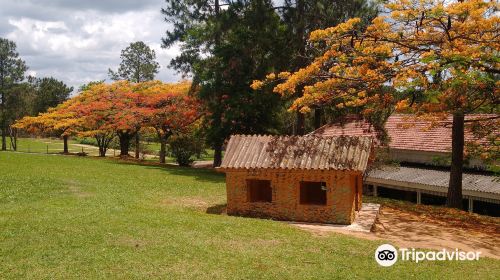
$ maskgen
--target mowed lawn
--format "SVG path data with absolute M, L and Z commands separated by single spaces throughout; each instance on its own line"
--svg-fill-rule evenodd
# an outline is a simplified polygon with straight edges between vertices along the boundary
M 19 138 L 17 142 L 17 151 L 25 153 L 57 154 L 63 153 L 63 147 L 64 145 L 62 140 L 53 138 L 52 139 L 46 138 Z M 98 147 L 94 147 L 89 145 L 82 145 L 75 141 L 70 139 L 68 142 L 68 151 L 71 153 L 75 153 L 84 152 L 91 156 L 99 156 Z M 114 155 L 110 148 L 107 154 L 110 156 Z M 10 150 L 10 145 L 8 147 Z
M 63 142 L 61 139 L 53 138 L 18 138 L 17 145 L 17 151 L 25 153 L 57 154 L 63 153 Z M 87 139 L 87 144 L 80 144 L 77 140 L 71 139 L 68 142 L 68 149 L 70 153 L 75 153 L 84 152 L 91 156 L 99 156 L 99 151 L 94 139 Z M 146 160 L 155 162 L 158 161 L 158 156 L 160 149 L 160 144 L 153 142 L 142 142 L 141 147 L 145 153 L 146 153 L 150 156 Z M 213 160 L 214 151 L 210 149 L 206 149 L 204 154 L 195 160 Z M 115 151 L 110 147 L 107 152 L 107 156 L 112 156 L 119 155 L 119 149 Z M 175 163 L 175 157 L 167 156 L 166 161 L 169 163 Z M 135 150 L 132 146 L 130 149 L 130 155 L 134 154 Z M 9 142 L 8 149 L 12 150 Z M 169 148 L 167 146 L 167 153 Z
M 382 242 L 364 240 L 333 233 L 328 236 L 316 236 L 282 222 L 205 213 L 216 212 L 226 202 L 224 176 L 209 170 L 127 164 L 116 160 L 53 155 L 28 154 L 0 152 L 0 278 L 56 278 L 60 279 L 83 278 L 171 278 L 200 279 L 381 279 L 500 279 L 500 261 L 485 258 L 475 262 L 461 261 L 413 263 L 400 261 L 390 268 L 381 267 L 373 260 L 374 251 Z

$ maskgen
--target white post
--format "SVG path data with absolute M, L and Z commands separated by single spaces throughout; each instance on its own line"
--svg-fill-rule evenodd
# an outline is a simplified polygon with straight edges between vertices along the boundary
M 376 197 L 378 196 L 378 189 L 376 185 L 373 185 L 373 196 Z
M 468 211 L 469 213 L 473 213 L 473 199 L 471 198 L 469 198 L 468 203 Z

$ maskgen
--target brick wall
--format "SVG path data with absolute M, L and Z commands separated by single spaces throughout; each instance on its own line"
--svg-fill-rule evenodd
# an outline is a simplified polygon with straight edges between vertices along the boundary
M 353 222 L 356 206 L 361 206 L 361 176 L 360 172 L 344 171 L 324 171 L 316 170 L 312 171 L 290 170 L 261 170 L 230 169 L 226 170 L 227 199 L 227 214 L 236 215 L 271 218 L 281 220 L 301 221 L 325 223 L 349 224 Z M 326 182 L 326 189 L 327 200 L 326 205 L 300 205 L 300 181 L 307 181 Z M 248 202 L 247 179 L 271 180 L 272 192 L 272 202 Z

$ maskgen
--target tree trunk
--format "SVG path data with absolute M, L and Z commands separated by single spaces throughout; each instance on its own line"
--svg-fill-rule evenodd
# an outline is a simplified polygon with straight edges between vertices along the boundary
M 16 132 L 13 138 L 13 143 L 14 151 L 17 151 L 17 137 L 18 139 L 17 134 L 17 132 Z
M 137 131 L 135 137 L 135 158 L 138 159 L 139 159 L 140 153 L 140 138 L 139 131 Z
M 1 132 L 2 130 L 2 136 L 1 134 L 2 140 L 2 151 L 6 151 L 7 150 L 6 139 L 6 127 L 4 123 L 2 123 Z
M 297 111 L 296 126 L 294 135 L 304 135 L 305 133 L 305 115 L 303 114 L 299 111 Z
M 69 136 L 65 135 L 63 137 L 63 152 L 64 154 L 68 154 L 69 153 L 68 146 L 68 137 Z
M 222 161 L 222 143 L 220 144 L 215 145 L 214 150 L 214 156 L 213 167 L 219 167 L 221 165 Z
M 215 148 L 215 152 L 214 156 L 213 167 L 219 167 L 222 161 L 222 144 L 216 144 L 214 148 Z M 221 80 L 221 76 L 218 68 L 216 68 L 215 77 L 215 86 L 214 90 L 218 97 L 218 105 L 221 106 L 221 94 L 219 91 Z M 221 38 L 220 29 L 216 31 L 215 38 L 215 49 L 219 48 Z M 215 13 L 218 20 L 220 13 L 220 7 L 219 0 L 215 0 Z M 221 125 L 221 116 L 219 113 L 217 116 L 218 120 L 217 120 L 219 125 Z M 219 142 L 218 138 L 216 141 Z
M 1 83 L 0 88 L 1 92 L 0 117 L 0 126 L 2 142 L 1 145 L 1 150 L 3 151 L 7 150 L 6 139 L 6 126 L 7 128 L 6 121 L 6 116 L 5 111 L 6 107 L 5 103 L 6 103 L 4 79 L 3 70 L 0 79 Z
M 314 125 L 315 129 L 319 129 L 322 125 L 322 109 L 318 108 L 317 107 L 314 111 Z
M 164 164 L 166 161 L 166 138 L 164 137 L 160 137 L 160 151 L 159 155 L 160 159 L 160 163 Z
M 448 192 L 447 197 L 447 201 L 446 203 L 447 207 L 457 208 L 462 209 L 462 181 L 463 163 L 464 141 L 464 113 L 453 113 L 452 140 L 452 153 L 451 168 Z
M 298 55 L 296 58 L 296 63 L 295 68 L 297 70 L 307 65 L 306 52 L 306 40 L 305 15 L 305 0 L 296 0 L 297 10 L 297 16 L 296 20 L 297 28 L 296 38 L 298 46 Z M 294 135 L 305 135 L 305 115 L 297 111 L 296 120 L 296 126 L 295 130 Z M 300 86 L 298 90 L 299 97 L 303 95 L 304 86 Z
M 9 134 L 11 149 L 15 151 L 17 151 L 17 129 L 10 126 L 9 129 Z
M 99 147 L 99 157 L 105 157 L 106 155 L 106 149 L 103 147 Z
M 126 132 L 120 132 L 116 134 L 118 134 L 120 145 L 120 157 L 127 157 L 129 156 L 129 152 L 130 140 L 131 136 L 130 133 Z
M 95 138 L 97 142 L 99 150 L 99 157 L 105 157 L 106 155 L 107 146 L 106 142 L 105 137 L 95 136 Z

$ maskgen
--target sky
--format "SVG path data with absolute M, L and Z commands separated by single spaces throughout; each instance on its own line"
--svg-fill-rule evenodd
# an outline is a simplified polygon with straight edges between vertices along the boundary
M 76 89 L 81 85 L 90 81 L 108 79 L 108 68 L 116 70 L 120 62 L 120 52 L 132 42 L 143 41 L 155 50 L 158 61 L 161 67 L 159 73 L 156 78 L 165 82 L 173 82 L 181 79 L 181 76 L 167 66 L 172 58 L 178 55 L 179 51 L 177 46 L 167 49 L 161 48 L 161 40 L 169 26 L 163 19 L 161 9 L 164 4 L 164 0 L 0 0 L 0 37 L 9 39 L 16 43 L 18 52 L 29 68 L 27 74 L 39 77 L 46 77 L 51 76 L 62 81 Z

